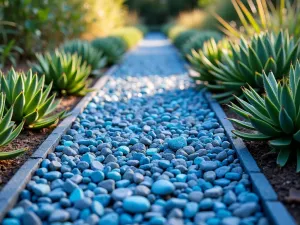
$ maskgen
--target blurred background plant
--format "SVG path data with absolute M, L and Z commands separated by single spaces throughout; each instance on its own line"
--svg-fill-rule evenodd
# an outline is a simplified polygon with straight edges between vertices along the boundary
M 244 4 L 241 0 L 232 0 L 232 5 L 234 6 L 235 10 L 238 15 L 238 23 L 241 26 L 235 26 L 231 24 L 225 20 L 220 15 L 216 15 L 217 20 L 222 24 L 221 30 L 229 36 L 232 36 L 240 38 L 242 36 L 247 36 L 249 37 L 256 33 L 260 33 L 266 31 L 272 31 L 276 33 L 280 32 L 280 30 L 288 30 L 294 36 L 299 37 L 300 33 L 300 29 L 298 25 L 300 21 L 300 8 L 299 1 L 297 0 L 293 2 L 288 0 L 279 0 L 275 5 L 272 1 L 264 0 L 248 1 L 248 4 Z
M 78 0 L 70 0 L 66 1 L 54 0 L 49 1 L 43 0 L 35 1 L 37 0 L 0 0 L 1 7 L 1 11 L 0 13 L 2 21 L 8 21 L 16 25 L 14 26 L 10 26 L 8 30 L 3 26 L 2 29 L 6 35 L 6 39 L 15 39 L 18 46 L 22 48 L 27 56 L 32 56 L 34 52 L 42 50 L 47 47 L 52 47 L 56 45 L 60 42 L 80 35 L 85 29 L 86 25 L 85 16 L 87 12 L 86 7 L 84 7 L 84 1 Z M 5 40 L 1 40 L 2 43 L 5 43 Z
M 125 25 L 126 23 L 126 18 L 129 17 L 127 9 L 125 5 L 125 0 L 83 0 L 85 10 L 89 12 L 85 16 L 86 27 L 85 31 L 82 36 L 84 39 L 88 39 L 90 40 L 97 37 L 110 35 L 112 31 Z M 132 20 L 133 16 L 129 18 Z
M 167 22 L 171 17 L 175 17 L 181 12 L 187 10 L 192 10 L 198 6 L 198 0 L 142 0 L 144 1 L 138 0 L 127 0 L 126 3 L 130 11 L 135 11 L 141 18 L 144 23 L 148 25 L 160 25 Z
M 202 24 L 204 23 L 206 18 L 209 15 L 203 10 L 199 9 L 195 9 L 191 11 L 188 11 L 180 12 L 176 20 L 176 23 L 182 26 L 189 28 L 201 28 Z

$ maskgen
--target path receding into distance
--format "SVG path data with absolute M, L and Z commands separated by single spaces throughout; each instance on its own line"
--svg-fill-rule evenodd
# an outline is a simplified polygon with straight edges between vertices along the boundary
M 153 33 L 148 35 L 138 48 L 128 54 L 116 72 L 73 124 L 71 129 L 63 137 L 55 152 L 48 155 L 27 186 L 21 193 L 19 201 L 3 221 L 3 225 L 58 225 L 62 224 L 91 225 L 143 224 L 158 225 L 168 224 L 173 225 L 190 224 L 205 225 L 265 225 L 269 224 L 262 211 L 260 200 L 250 189 L 251 183 L 249 176 L 243 170 L 225 135 L 224 130 L 209 107 L 201 92 L 195 91 L 184 67 L 184 63 L 173 46 L 160 33 Z

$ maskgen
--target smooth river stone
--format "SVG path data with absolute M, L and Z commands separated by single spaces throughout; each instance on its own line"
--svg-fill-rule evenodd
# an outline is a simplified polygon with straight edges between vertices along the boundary
M 140 196 L 130 196 L 125 199 L 123 203 L 123 208 L 127 211 L 133 213 L 140 213 L 147 212 L 150 208 L 150 203 L 148 199 L 144 197 Z
M 175 190 L 175 186 L 169 181 L 165 180 L 159 180 L 155 182 L 154 182 L 152 186 L 152 189 L 151 189 L 154 194 L 163 195 L 171 194 Z

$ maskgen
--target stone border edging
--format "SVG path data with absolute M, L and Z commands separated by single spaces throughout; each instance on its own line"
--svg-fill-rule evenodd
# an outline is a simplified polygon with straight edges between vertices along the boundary
M 232 123 L 225 118 L 227 117 L 225 113 L 218 102 L 214 99 L 212 97 L 210 93 L 206 92 L 204 95 L 210 107 L 215 113 L 217 118 L 223 127 L 228 138 L 231 144 L 233 149 L 236 150 L 239 159 L 244 168 L 249 175 L 252 182 L 252 187 L 254 192 L 260 197 L 262 201 L 262 205 L 265 212 L 268 217 L 274 225 L 296 225 L 296 224 L 293 218 L 282 203 L 278 200 L 278 196 L 269 182 L 265 176 L 260 170 L 254 159 L 248 150 L 246 146 L 242 140 L 234 135 L 231 131 L 234 130 Z
M 89 93 L 79 101 L 75 107 L 74 107 L 69 116 L 59 123 L 59 124 L 28 159 L 18 170 L 15 174 L 4 187 L 0 191 L 0 223 L 5 216 L 8 211 L 14 206 L 18 199 L 20 192 L 23 190 L 42 161 L 49 153 L 53 152 L 56 146 L 58 145 L 61 138 L 67 131 L 78 116 L 97 93 L 97 90 L 101 89 L 106 83 L 110 75 L 111 75 L 116 71 L 120 64 L 116 64 L 106 71 L 102 77 L 101 76 L 92 88 L 96 90 Z

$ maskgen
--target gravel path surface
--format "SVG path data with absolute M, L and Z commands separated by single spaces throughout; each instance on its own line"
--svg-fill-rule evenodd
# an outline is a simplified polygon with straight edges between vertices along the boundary
M 264 225 L 269 224 L 261 210 L 258 196 L 251 191 L 249 175 L 245 174 L 220 125 L 200 92 L 196 92 L 186 73 L 183 62 L 165 38 L 159 34 L 149 34 L 139 47 L 128 55 L 116 73 L 87 107 L 61 141 L 59 146 L 43 162 L 21 195 L 18 204 L 8 214 L 2 225 L 50 225 L 70 224 L 83 225 L 87 224 L 96 225 L 139 224 L 161 225 L 166 224 L 179 225 L 183 224 L 234 225 Z

